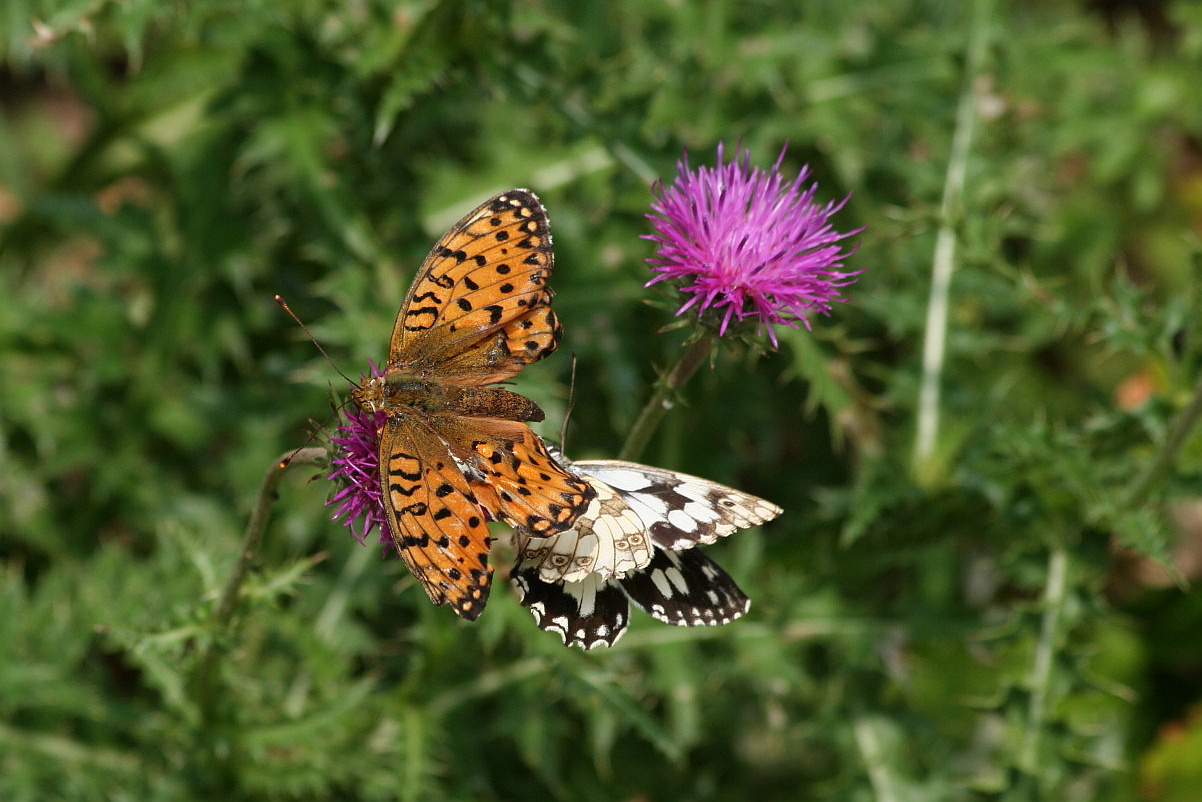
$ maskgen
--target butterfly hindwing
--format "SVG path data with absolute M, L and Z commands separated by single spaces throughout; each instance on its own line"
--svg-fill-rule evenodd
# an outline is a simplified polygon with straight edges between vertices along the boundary
M 649 567 L 620 581 L 621 588 L 635 604 L 658 620 L 677 626 L 711 626 L 729 623 L 746 613 L 750 606 L 750 600 L 724 570 L 698 549 L 678 552 L 657 549 Z
M 722 568 L 695 547 L 778 516 L 780 508 L 758 497 L 697 477 L 624 461 L 567 461 L 553 448 L 550 452 L 570 471 L 588 481 L 598 494 L 570 529 L 542 538 L 521 527 L 515 528 L 519 562 L 513 574 L 523 605 L 530 607 L 540 628 L 557 632 L 567 644 L 591 648 L 615 643 L 627 626 L 630 600 L 660 621 L 679 626 L 711 626 L 731 622 L 749 610 L 750 600 Z M 640 542 L 643 554 L 631 568 L 613 556 L 628 549 L 619 543 Z
M 521 539 L 522 545 L 518 558 L 523 564 L 535 567 L 542 582 L 571 581 L 578 580 L 591 573 L 599 552 L 598 537 L 594 534 L 581 532 L 578 526 L 564 532 L 546 537 L 526 537 Z
M 453 356 L 442 361 L 438 370 L 450 380 L 462 384 L 481 384 L 502 381 L 513 377 L 526 365 L 533 363 L 554 351 L 562 334 L 562 328 L 549 304 L 552 294 L 549 289 L 540 301 L 543 305 L 532 308 L 526 313 Z
M 613 646 L 627 629 L 629 618 L 629 605 L 626 597 L 620 588 L 592 574 L 581 582 L 552 584 L 540 581 L 537 567 L 517 568 L 511 577 L 522 604 L 530 609 L 540 629 L 558 634 L 565 645 L 574 645 L 589 650 L 598 646 Z
M 750 608 L 750 600 L 724 570 L 697 549 L 682 552 L 656 551 L 648 567 L 620 579 L 604 579 L 592 573 L 578 581 L 545 582 L 539 575 L 538 565 L 520 565 L 511 575 L 521 603 L 530 609 L 539 628 L 559 634 L 565 644 L 590 649 L 603 645 L 613 646 L 624 633 L 629 623 L 629 600 L 658 620 L 672 625 L 685 627 L 722 625 L 741 617 Z
M 605 579 L 644 567 L 651 560 L 651 547 L 645 525 L 618 492 L 606 484 L 584 475 L 597 494 L 571 529 L 546 537 L 527 537 L 521 555 L 524 561 L 538 563 L 540 577 L 547 582 L 562 581 L 578 581 L 592 572 Z
M 586 480 L 564 469 L 549 453 L 545 444 L 524 424 L 508 421 L 475 419 L 474 439 L 469 446 L 477 467 L 471 481 L 478 496 L 499 519 L 533 533 L 549 534 L 565 528 L 584 512 L 596 493 Z

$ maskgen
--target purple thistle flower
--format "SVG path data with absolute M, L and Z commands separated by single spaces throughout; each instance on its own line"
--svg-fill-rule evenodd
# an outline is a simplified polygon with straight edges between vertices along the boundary
M 362 544 L 373 528 L 380 527 L 380 542 L 391 547 L 392 543 L 386 518 L 379 474 L 379 461 L 378 454 L 380 433 L 389 418 L 385 412 L 370 412 L 353 406 L 346 409 L 346 421 L 337 428 L 342 435 L 331 438 L 336 450 L 327 479 L 343 485 L 326 504 L 337 506 L 331 520 L 341 520 Z M 373 364 L 370 375 L 377 376 L 382 375 Z
M 785 183 L 780 171 L 785 149 L 770 170 L 750 166 L 750 153 L 739 145 L 731 163 L 724 163 L 724 144 L 717 144 L 717 167 L 689 168 L 687 155 L 678 163 L 679 173 L 670 188 L 658 182 L 649 217 L 656 233 L 643 236 L 657 243 L 656 255 L 648 260 L 656 274 L 645 286 L 669 279 L 679 281 L 679 291 L 692 297 L 676 312 L 678 316 L 695 307 L 700 318 L 713 309 L 711 320 L 719 314 L 718 336 L 725 335 L 731 324 L 749 319 L 767 332 L 775 348 L 778 344 L 774 324 L 796 327 L 800 321 L 810 328 L 807 313 L 829 314 L 832 303 L 842 301 L 840 289 L 853 283 L 860 272 L 838 271 L 848 253 L 837 243 L 860 230 L 842 234 L 831 227 L 830 219 L 848 200 L 821 205 L 814 202 L 817 185 L 803 186 L 811 172 L 805 166 L 791 183 Z

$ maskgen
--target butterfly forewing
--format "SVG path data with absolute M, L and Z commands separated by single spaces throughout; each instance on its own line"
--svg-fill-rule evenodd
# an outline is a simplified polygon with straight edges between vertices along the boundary
M 622 492 L 622 496 L 642 521 L 658 547 L 676 551 L 700 544 L 709 544 L 738 530 L 767 522 L 781 514 L 781 508 L 761 498 L 712 481 L 686 474 L 619 460 L 575 461 L 575 469 L 607 484 Z
M 390 368 L 421 368 L 441 363 L 440 375 L 465 377 L 483 383 L 512 377 L 524 366 L 554 351 L 561 330 L 549 306 L 553 293 L 545 286 L 554 265 L 548 216 L 535 195 L 527 190 L 515 189 L 494 197 L 468 214 L 435 244 L 418 273 L 394 325 L 389 361 Z M 468 364 L 482 361 L 489 372 L 473 372 Z
M 422 425 L 404 425 L 392 419 L 381 436 L 381 469 L 386 511 L 393 540 L 398 552 L 436 604 L 449 603 L 460 617 L 473 621 L 482 610 L 487 600 L 492 569 L 487 560 L 491 541 L 485 519 L 465 476 L 442 441 Z

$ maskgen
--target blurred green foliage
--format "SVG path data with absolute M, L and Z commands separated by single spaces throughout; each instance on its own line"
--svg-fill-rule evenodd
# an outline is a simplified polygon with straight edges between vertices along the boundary
M 1192 2 L 650 2 L 299 2 L 8 0 L 0 13 L 0 437 L 0 799 L 493 799 L 1194 800 L 1202 756 L 1202 595 L 1188 583 L 1200 574 L 1202 439 L 1171 428 L 1193 397 L 1202 361 L 1199 231 L 1202 217 L 1202 7 Z M 782 504 L 781 520 L 710 549 L 755 600 L 749 616 L 719 630 L 675 630 L 643 618 L 614 650 L 583 655 L 539 630 L 499 580 L 486 613 L 472 626 L 431 605 L 406 571 L 327 521 L 329 487 L 298 468 L 283 478 L 267 538 L 230 629 L 213 622 L 259 482 L 278 456 L 300 444 L 345 388 L 271 297 L 282 292 L 349 374 L 383 357 L 392 317 L 416 266 L 440 230 L 485 196 L 514 185 L 535 188 L 550 211 L 557 245 L 556 305 L 567 331 L 559 355 L 523 373 L 518 386 L 547 409 L 554 437 L 566 406 L 570 354 L 578 360 L 569 454 L 614 456 L 656 377 L 680 352 L 669 290 L 644 290 L 649 186 L 688 148 L 695 164 L 740 138 L 765 165 L 789 142 L 788 169 L 811 164 L 827 200 L 853 193 L 838 225 L 865 228 L 850 266 L 866 269 L 848 303 L 766 356 L 732 342 L 689 386 L 643 460 L 724 481 Z M 958 237 L 936 454 L 912 459 L 935 232 L 946 221 Z M 940 216 L 962 96 L 977 120 L 959 203 Z M 972 36 L 987 37 L 980 74 L 965 73 Z M 196 679 L 207 653 L 218 658 L 209 684 Z

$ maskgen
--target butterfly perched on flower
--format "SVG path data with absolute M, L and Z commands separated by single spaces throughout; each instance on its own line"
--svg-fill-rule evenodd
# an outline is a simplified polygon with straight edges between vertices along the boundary
M 554 265 L 548 214 L 532 191 L 517 188 L 497 195 L 469 213 L 438 240 L 419 269 L 397 316 L 383 373 L 369 377 L 351 390 L 362 412 L 351 421 L 370 420 L 375 428 L 362 433 L 361 441 L 377 446 L 372 474 L 380 493 L 354 488 L 361 507 L 370 502 L 381 509 L 393 545 L 435 604 L 449 604 L 460 617 L 475 620 L 486 603 L 491 581 L 489 520 L 499 520 L 543 536 L 570 527 L 596 494 L 592 485 L 560 466 L 527 423 L 544 419 L 537 404 L 510 390 L 486 386 L 506 380 L 556 349 L 562 330 L 550 306 L 553 294 L 546 283 Z M 351 475 L 344 463 L 355 456 L 344 450 L 343 475 Z
M 760 498 L 705 479 L 631 462 L 608 460 L 567 462 L 554 451 L 561 464 L 593 486 L 596 496 L 571 528 L 546 537 L 522 528 L 516 529 L 517 564 L 511 576 L 523 605 L 531 609 L 539 628 L 557 633 L 565 643 L 589 649 L 616 643 L 628 627 L 630 601 L 657 619 L 678 626 L 718 625 L 730 622 L 747 612 L 751 601 L 724 570 L 696 548 L 742 529 L 769 521 L 783 512 L 779 507 Z

